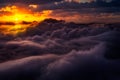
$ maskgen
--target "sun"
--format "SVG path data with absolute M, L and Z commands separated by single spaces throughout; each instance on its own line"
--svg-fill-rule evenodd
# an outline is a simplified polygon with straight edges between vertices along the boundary
M 23 18 L 22 15 L 23 14 L 16 14 L 13 16 L 13 20 L 14 20 L 16 24 L 21 22 Z

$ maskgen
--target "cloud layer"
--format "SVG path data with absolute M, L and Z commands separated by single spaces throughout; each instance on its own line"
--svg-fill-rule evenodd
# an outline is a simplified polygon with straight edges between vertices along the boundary
M 28 29 L 28 31 L 27 32 L 17 36 L 17 37 L 8 36 L 0 35 L 0 58 L 2 63 L 0 63 L 0 79 L 3 80 L 81 80 L 79 79 L 86 80 L 90 79 L 93 80 L 119 80 L 120 78 L 120 59 L 120 49 L 119 51 L 120 45 L 120 38 L 117 36 L 120 36 L 119 27 L 117 27 L 117 24 L 92 24 L 94 23 L 88 24 L 83 24 L 67 23 L 63 21 L 58 21 L 54 19 L 47 19 L 41 23 L 36 27 Z

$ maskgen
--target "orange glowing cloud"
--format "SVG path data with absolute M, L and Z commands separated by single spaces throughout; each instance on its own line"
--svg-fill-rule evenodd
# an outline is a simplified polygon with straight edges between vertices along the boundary
M 34 4 L 30 4 L 29 7 L 37 9 L 35 8 L 38 8 L 38 5 Z
M 0 21 L 3 22 L 13 22 L 18 23 L 24 21 L 30 22 L 35 21 L 39 21 L 37 22 L 44 20 L 47 16 L 48 18 L 48 16 L 51 12 L 52 11 L 48 10 L 40 12 L 34 12 L 31 10 L 27 8 L 28 9 L 18 7 L 16 6 L 7 6 L 5 7 L 0 9 L 0 12 L 4 12 L 5 13 L 0 16 Z M 37 8 L 37 5 L 29 5 L 29 7 L 36 8 Z M 6 11 L 8 13 L 9 11 L 10 15 L 5 14 Z
M 12 34 L 16 35 L 18 33 L 26 31 L 26 30 L 28 27 L 32 27 L 31 24 L 33 24 L 34 21 L 38 22 L 42 21 L 48 17 L 49 17 L 49 14 L 53 12 L 51 10 L 47 10 L 39 12 L 37 12 L 31 11 L 33 10 L 29 8 L 35 8 L 39 7 L 36 5 L 32 5 L 32 4 L 30 5 L 26 8 L 19 7 L 14 5 L 12 6 L 7 6 L 0 9 L 0 32 L 2 32 L 4 34 Z M 29 23 L 29 25 L 23 24 L 23 22 L 25 22 Z

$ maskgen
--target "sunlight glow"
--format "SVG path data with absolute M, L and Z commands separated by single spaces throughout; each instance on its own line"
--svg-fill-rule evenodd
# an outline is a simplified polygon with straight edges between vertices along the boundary
M 19 21 L 17 22 L 28 21 L 26 22 L 39 21 L 37 22 L 44 20 L 51 12 L 52 11 L 48 10 L 40 12 L 33 12 L 32 10 L 28 9 L 20 8 L 16 6 L 7 6 L 5 7 L 0 9 L 0 21 L 3 22 L 14 22 Z M 36 7 L 37 9 L 37 5 L 31 5 L 29 6 Z M 5 14 L 2 14 L 3 13 Z
M 0 29 L 4 28 L 3 30 L 2 31 L 0 30 L 2 32 L 5 34 L 16 34 L 20 32 L 24 32 L 28 27 L 32 27 L 30 26 L 27 25 L 26 27 L 24 26 L 23 28 L 23 24 L 26 24 L 22 22 L 31 23 L 31 25 L 34 21 L 39 22 L 40 22 L 47 18 L 52 11 L 51 10 L 47 10 L 39 12 L 32 11 L 32 9 L 26 8 L 22 8 L 14 5 L 12 6 L 7 6 L 0 9 L 0 23 L 5 23 L 4 24 L 4 27 L 0 24 Z M 30 5 L 27 7 L 37 8 L 37 5 Z M 8 23 L 11 24 L 14 24 L 12 28 L 10 24 L 10 26 L 11 27 L 5 27 L 5 24 L 8 26 Z

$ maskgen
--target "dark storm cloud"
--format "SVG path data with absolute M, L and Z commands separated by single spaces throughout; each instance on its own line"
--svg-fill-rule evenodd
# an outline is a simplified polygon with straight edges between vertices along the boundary
M 110 31 L 99 35 L 86 37 L 85 38 L 77 39 L 79 42 L 83 40 L 84 42 L 85 40 L 91 42 L 97 41 L 100 43 L 96 45 L 89 50 L 85 50 L 85 51 L 80 50 L 76 51 L 77 50 L 72 50 L 68 53 L 63 55 L 55 55 L 57 54 L 52 55 L 48 55 L 34 56 L 21 59 L 13 61 L 10 61 L 3 63 L 0 64 L 0 79 L 5 80 L 27 80 L 25 79 L 34 80 L 73 80 L 79 80 L 81 79 L 86 80 L 90 79 L 95 80 L 101 79 L 112 80 L 119 80 L 120 78 L 120 68 L 119 70 L 120 65 L 119 60 L 115 60 L 113 61 L 105 58 L 104 55 L 106 52 L 106 50 L 111 50 L 111 51 L 113 50 L 109 48 L 111 47 L 106 44 L 109 43 L 110 45 L 111 41 L 118 39 L 114 36 L 119 34 L 119 32 Z M 23 44 L 19 44 L 22 45 L 26 45 L 27 43 Z M 66 44 L 62 45 L 65 46 L 65 45 Z M 33 45 L 32 43 L 31 45 Z
M 118 0 L 114 0 L 110 2 L 106 2 L 105 0 L 99 0 L 97 1 L 90 2 L 88 3 L 89 2 L 83 3 L 81 3 L 77 2 L 79 3 L 75 2 L 67 2 L 65 1 L 59 2 L 55 5 L 52 7 L 56 7 L 55 6 L 59 8 L 64 8 L 62 9 L 67 8 L 71 9 L 72 7 L 72 9 L 85 8 L 97 8 L 102 7 L 100 8 L 105 7 L 120 7 L 119 3 L 120 5 L 120 1 Z
M 0 3 L 18 3 L 31 4 L 44 4 L 54 2 L 58 2 L 62 0 L 2 0 L 4 1 L 0 1 Z
M 62 10 L 66 11 L 70 10 L 72 10 L 68 12 L 79 12 L 79 14 L 82 13 L 119 13 L 120 11 L 120 7 L 119 9 L 120 5 L 119 6 L 120 2 L 117 0 L 109 2 L 104 2 L 101 0 L 99 1 L 86 3 L 82 3 L 72 2 L 60 1 L 62 2 L 53 3 L 44 5 L 40 5 L 40 7 L 36 10 L 40 11 L 38 10 L 46 10 L 44 9 L 49 10 L 59 10 L 57 9 Z M 58 12 L 57 14 L 59 14 Z

